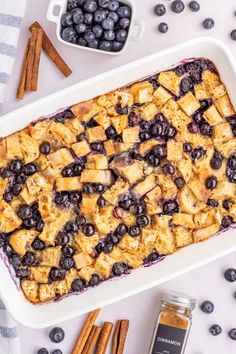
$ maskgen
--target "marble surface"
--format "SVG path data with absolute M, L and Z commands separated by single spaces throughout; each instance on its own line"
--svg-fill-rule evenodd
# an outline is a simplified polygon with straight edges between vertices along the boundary
M 236 56 L 236 43 L 231 40 L 229 36 L 230 31 L 236 27 L 236 18 L 234 14 L 236 7 L 232 0 L 217 1 L 213 0 L 199 0 L 202 10 L 198 13 L 191 13 L 188 8 L 181 14 L 175 15 L 169 11 L 164 18 L 158 18 L 152 13 L 153 6 L 159 1 L 151 0 L 133 0 L 137 9 L 137 18 L 141 18 L 147 23 L 144 37 L 141 43 L 132 42 L 125 53 L 121 56 L 114 57 L 86 52 L 78 49 L 70 48 L 58 42 L 55 33 L 55 25 L 46 21 L 46 12 L 49 0 L 28 0 L 27 12 L 23 24 L 14 72 L 7 89 L 5 102 L 1 113 L 9 112 L 19 107 L 84 79 L 142 57 L 186 40 L 206 35 L 213 36 L 224 41 Z M 226 282 L 223 277 L 224 268 L 236 266 L 236 252 L 224 258 L 169 282 L 163 285 L 104 308 L 99 318 L 98 324 L 105 320 L 112 321 L 122 318 L 130 318 L 130 327 L 125 354 L 147 354 L 159 308 L 160 293 L 163 288 L 173 289 L 186 292 L 198 298 L 198 306 L 194 313 L 193 325 L 186 351 L 187 354 L 236 354 L 236 342 L 229 339 L 227 335 L 229 329 L 236 326 L 236 301 L 233 297 L 236 285 Z M 37 93 L 27 94 L 22 103 L 14 99 L 19 76 L 24 46 L 29 35 L 27 28 L 35 19 L 41 23 L 74 72 L 71 77 L 64 79 L 43 53 L 40 71 L 39 89 Z M 20 327 L 22 354 L 35 354 L 38 348 L 44 346 L 51 350 L 57 348 L 48 339 L 48 330 L 36 330 Z M 80 329 L 84 316 L 59 325 L 65 329 L 66 338 L 58 347 L 63 350 L 63 354 L 69 354 Z M 211 299 L 215 304 L 215 312 L 211 315 L 205 315 L 198 308 L 200 302 L 206 299 Z M 216 23 L 215 28 L 210 31 L 202 30 L 201 23 L 203 19 L 210 16 L 214 18 Z M 223 329 L 223 333 L 218 337 L 211 336 L 208 332 L 208 327 L 214 323 L 219 323 Z M 169 24 L 169 30 L 167 34 L 158 34 L 157 27 L 162 20 Z M 171 1 L 162 0 L 165 5 L 169 8 Z

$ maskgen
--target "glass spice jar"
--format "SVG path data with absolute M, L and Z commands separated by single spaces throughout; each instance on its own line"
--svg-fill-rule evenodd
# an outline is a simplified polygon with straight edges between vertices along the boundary
M 182 354 L 184 353 L 188 337 L 192 322 L 192 312 L 195 307 L 196 301 L 195 299 L 183 293 L 174 292 L 168 291 L 164 291 L 161 296 L 161 311 L 159 315 L 154 335 L 149 354 Z

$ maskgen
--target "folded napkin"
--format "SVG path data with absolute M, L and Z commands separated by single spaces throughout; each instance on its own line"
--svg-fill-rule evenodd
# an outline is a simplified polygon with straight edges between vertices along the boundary
M 4 97 L 4 91 L 13 69 L 15 59 L 18 40 L 20 29 L 26 6 L 26 0 L 0 0 L 0 106 L 3 101 Z
M 17 332 L 17 326 L 15 322 L 10 316 L 7 311 L 3 303 L 0 298 L 0 353 L 3 354 L 20 354 L 20 345 L 19 338 Z

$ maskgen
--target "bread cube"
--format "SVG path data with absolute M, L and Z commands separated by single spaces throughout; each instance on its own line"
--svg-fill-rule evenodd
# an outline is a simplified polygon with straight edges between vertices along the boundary
M 32 195 L 36 195 L 40 193 L 42 191 L 46 192 L 47 191 L 51 191 L 53 187 L 51 183 L 40 173 L 35 173 L 35 174 L 27 178 L 26 184 L 28 189 L 28 192 Z
M 186 115 L 182 110 L 180 110 L 177 104 L 174 100 L 170 99 L 161 109 L 162 114 L 166 117 L 169 122 L 177 129 L 177 131 L 181 132 L 186 130 L 186 126 L 191 122 L 191 118 Z
M 6 137 L 6 145 L 7 159 L 10 160 L 18 159 L 22 159 L 23 157 L 20 145 L 19 137 L 19 133 L 15 133 Z
M 40 284 L 39 287 L 39 296 L 40 302 L 44 302 L 54 299 L 56 295 L 55 283 L 51 283 L 53 284 Z
M 118 178 L 116 182 L 106 191 L 102 195 L 105 200 L 106 200 L 111 204 L 116 205 L 117 202 L 120 195 L 127 192 L 129 188 L 129 184 L 121 179 L 122 178 Z
M 158 76 L 157 80 L 159 84 L 163 86 L 177 96 L 179 96 L 180 92 L 180 85 L 182 78 L 183 77 L 179 77 L 173 70 L 169 71 L 161 72 Z
M 194 218 L 194 222 L 196 226 L 197 229 L 199 229 L 207 227 L 217 222 L 216 210 L 214 209 L 211 210 L 202 212 L 201 212 L 195 215 Z
M 147 140 L 139 144 L 138 151 L 138 153 L 142 156 L 144 156 L 157 145 L 161 144 L 160 142 L 154 139 L 149 139 L 151 140 Z
M 87 155 L 91 150 L 89 145 L 86 140 L 83 140 L 83 141 L 73 144 L 72 147 L 73 150 L 78 157 L 81 157 Z
M 200 82 L 202 83 L 195 84 L 194 87 L 194 93 L 197 100 L 203 100 L 209 98 L 208 93 L 207 95 L 206 88 L 204 82 Z
M 186 93 L 181 99 L 178 100 L 178 103 L 185 113 L 189 116 L 191 116 L 194 112 L 200 108 L 200 104 L 195 97 L 191 92 Z
M 96 211 L 98 207 L 97 205 L 97 201 L 99 196 L 97 194 L 91 195 L 87 194 L 83 194 L 81 205 L 81 213 L 86 216 L 91 214 L 95 212 Z
M 157 236 L 155 244 L 156 249 L 158 253 L 158 254 L 163 255 L 172 254 L 175 250 L 175 238 L 173 232 L 169 229 L 171 228 L 165 228 L 167 229 L 163 229 L 157 230 Z
M 5 167 L 7 164 L 7 156 L 6 143 L 6 139 L 2 139 L 1 141 L 0 139 L 0 167 Z
M 75 265 L 76 269 L 80 269 L 88 266 L 92 264 L 94 260 L 93 259 L 91 256 L 83 252 L 82 252 L 73 256 L 73 258 Z
M 163 105 L 172 97 L 168 91 L 166 90 L 161 86 L 159 86 L 154 92 L 153 97 L 154 95 L 153 99 L 158 109 L 160 110 Z
M 121 250 L 128 251 L 128 252 L 136 254 L 140 243 L 140 238 L 138 237 L 132 237 L 127 234 L 123 236 L 123 237 L 119 243 L 119 248 L 120 246 Z
M 155 202 L 146 202 L 146 207 L 147 215 L 151 215 L 150 216 L 160 213 L 162 213 L 162 208 Z
M 85 237 L 83 233 L 80 230 L 75 237 L 75 245 L 79 253 L 81 251 L 94 257 L 94 249 L 96 245 L 97 245 L 99 241 L 99 237 L 97 233 L 96 232 L 93 236 L 87 237 Z
M 157 186 L 150 191 L 146 194 L 145 201 L 148 203 L 156 203 L 160 200 L 162 196 L 162 192 L 160 186 L 157 185 Z
M 95 100 L 90 100 L 74 105 L 71 109 L 72 113 L 77 117 L 79 117 L 82 121 L 86 122 L 88 121 L 99 113 L 103 110 L 103 107 L 99 106 L 96 102 Z
M 80 177 L 70 177 L 62 178 L 64 177 L 60 177 L 56 179 L 56 191 L 60 192 L 61 191 L 67 191 L 82 190 L 82 184 L 80 181 Z
M 134 102 L 137 103 L 143 104 L 144 103 L 152 101 L 152 95 L 154 90 L 152 84 L 147 81 L 142 82 L 136 83 L 132 85 L 130 90 L 134 97 Z
M 71 215 L 70 211 L 66 210 L 62 210 L 64 211 L 59 215 L 57 215 L 45 224 L 43 231 L 40 233 L 39 238 L 43 241 L 48 245 L 53 245 L 55 244 L 55 240 L 57 235 L 62 229 L 66 223 L 66 222 L 70 220 L 71 216 Z
M 112 175 L 110 170 L 92 170 L 84 169 L 81 174 L 81 176 L 80 181 L 83 183 L 100 183 L 106 185 L 110 185 L 112 182 Z
M 12 233 L 9 239 L 9 243 L 13 249 L 18 255 L 23 256 L 25 256 L 24 255 L 30 246 L 31 244 L 38 234 L 38 232 L 33 230 L 30 230 L 22 229 Z
M 141 197 L 147 193 L 149 192 L 156 187 L 157 183 L 156 182 L 156 177 L 154 174 L 150 174 L 141 182 L 136 185 L 132 190 L 132 191 L 137 197 Z
M 105 235 L 116 229 L 120 222 L 120 220 L 115 217 L 114 216 L 114 206 L 110 206 L 108 205 L 99 210 L 99 212 L 93 214 L 93 220 L 95 225 L 97 229 L 100 233 Z
M 153 120 L 156 115 L 159 111 L 158 108 L 155 103 L 151 102 L 153 103 L 148 103 L 143 105 L 139 108 L 138 113 L 141 117 L 143 120 L 148 121 Z
M 224 143 L 220 142 L 220 143 L 214 141 L 215 143 L 215 145 L 218 151 L 222 153 L 222 154 L 225 158 L 229 158 L 231 155 L 235 153 L 236 149 L 236 138 L 233 138 L 228 141 Z
M 95 272 L 95 271 L 93 267 L 86 266 L 88 267 L 85 267 L 79 270 L 78 273 L 79 277 L 85 281 L 87 283 L 89 283 L 90 280 L 93 274 L 94 276 Z
M 112 267 L 115 262 L 110 256 L 102 252 L 98 257 L 96 260 L 94 265 L 95 273 L 101 274 L 105 277 L 103 278 L 108 278 L 111 274 Z
M 43 220 L 44 221 L 50 220 L 52 216 L 53 201 L 51 192 L 43 192 L 39 194 L 38 199 L 38 209 L 40 213 Z
M 116 153 L 114 145 L 114 142 L 112 140 L 108 140 L 104 142 L 104 148 L 106 152 L 106 154 L 108 157 L 114 155 Z
M 109 116 L 106 111 L 102 111 L 102 112 L 95 116 L 94 119 L 97 123 L 105 129 L 107 129 L 111 124 L 111 120 Z
M 178 226 L 180 226 L 188 228 L 193 229 L 195 228 L 195 224 L 193 219 L 193 215 L 191 215 L 184 213 L 176 213 L 173 215 L 172 222 L 172 223 Z
M 180 207 L 181 212 L 183 212 L 194 215 L 204 209 L 206 205 L 198 200 L 192 191 L 188 186 L 189 185 L 186 185 L 179 191 L 178 196 L 178 200 Z
M 226 95 L 222 96 L 216 100 L 215 99 L 215 104 L 217 109 L 220 113 L 223 118 L 224 116 L 224 118 L 232 115 L 235 114 L 235 111 L 232 105 L 229 97 L 228 94 L 224 94 Z
M 182 159 L 183 153 L 183 149 L 182 144 L 173 140 L 169 140 L 167 143 L 167 159 L 171 161 L 178 161 Z
M 61 256 L 61 246 L 57 246 L 55 247 L 51 247 L 44 249 L 41 253 L 42 259 L 40 264 L 41 266 L 54 267 L 59 267 L 60 260 Z
M 175 184 L 170 177 L 167 176 L 163 174 L 159 174 L 157 175 L 156 176 L 156 182 L 161 188 L 163 196 L 163 198 L 168 199 L 172 199 L 176 197 L 177 193 L 177 188 Z
M 133 143 L 126 143 L 114 142 L 115 153 L 118 154 L 122 153 L 123 152 L 131 150 L 133 147 Z
M 210 191 L 205 187 L 205 182 L 203 178 L 200 177 L 202 176 L 194 176 L 196 177 L 192 177 L 188 182 L 188 185 L 191 190 L 194 194 L 197 199 L 201 202 L 206 203 L 210 195 Z
M 221 84 L 221 82 L 219 77 L 220 76 L 215 73 L 208 70 L 204 70 L 202 74 L 202 81 L 204 82 L 206 89 L 208 95 L 211 96 L 214 89 Z
M 133 127 L 124 129 L 122 133 L 123 141 L 125 143 L 134 143 L 139 142 L 139 134 L 140 130 L 139 126 L 137 126 Z
M 115 128 L 118 134 L 122 133 L 125 128 L 127 128 L 128 124 L 128 116 L 126 115 L 120 115 L 116 117 L 112 117 L 111 120 L 112 124 Z
M 220 84 L 220 85 L 215 87 L 212 91 L 212 95 L 214 99 L 217 99 L 227 94 L 227 92 L 226 88 L 224 84 Z
M 138 161 L 134 161 L 127 158 L 126 159 L 126 155 L 121 157 L 116 157 L 112 162 L 111 161 L 110 168 L 114 169 L 117 174 L 121 176 L 131 184 L 133 184 L 139 180 L 144 177 L 143 167 L 142 163 Z
M 31 136 L 27 134 L 23 131 L 22 130 L 19 134 L 19 140 L 20 146 L 24 161 L 26 164 L 34 161 L 38 158 L 39 154 L 39 148 L 38 144 Z
M 86 131 L 86 136 L 89 143 L 92 143 L 98 141 L 102 141 L 106 140 L 106 136 L 104 128 L 101 126 L 95 126 L 97 127 L 88 128 Z
M 81 123 L 81 121 L 77 118 L 73 118 L 75 119 L 71 119 L 65 122 L 63 125 L 69 128 L 72 133 L 76 136 L 79 135 L 84 132 L 84 127 Z
M 108 168 L 108 161 L 107 156 L 106 156 L 103 154 L 89 154 L 87 160 L 86 169 L 99 170 L 107 170 Z
M 51 154 L 47 157 L 49 161 L 54 169 L 58 168 L 62 168 L 69 164 L 74 162 L 74 158 L 72 156 L 70 152 L 67 148 L 62 148 Z
M 49 133 L 50 133 L 58 139 L 62 145 L 69 147 L 74 143 L 76 142 L 76 137 L 75 135 L 68 127 L 61 123 L 55 122 L 53 121 L 50 125 L 49 130 L 48 128 Z
M 194 242 L 199 242 L 204 240 L 214 235 L 218 232 L 220 231 L 220 225 L 217 223 L 214 224 L 202 229 L 199 229 L 193 232 L 193 236 Z
M 7 203 L 3 200 L 0 200 L 0 232 L 7 233 L 14 231 L 17 228 L 22 224 L 22 220 L 18 217 L 14 209 Z
M 179 171 L 187 184 L 188 180 L 189 181 L 192 175 L 192 168 L 193 168 L 191 160 L 189 157 L 185 157 L 179 161 L 177 167 Z
M 233 137 L 233 135 L 231 127 L 229 124 L 230 123 L 224 122 L 226 123 L 221 123 L 214 126 L 213 134 L 213 138 L 214 142 L 219 143 L 225 142 L 232 139 Z
M 223 200 L 228 198 L 229 199 L 233 199 L 234 201 L 236 194 L 236 189 L 235 184 L 231 183 L 227 181 L 219 181 L 215 189 L 213 190 L 212 190 L 210 198 L 218 200 Z
M 209 124 L 214 126 L 220 123 L 223 123 L 224 121 L 223 119 L 214 105 L 212 105 L 205 111 L 203 115 L 205 119 Z
M 34 267 L 30 267 L 30 274 L 31 278 L 39 283 L 45 283 L 45 285 L 48 281 L 48 279 L 51 267 L 40 266 L 36 266 Z
M 181 226 L 176 226 L 178 227 L 173 228 L 173 231 L 175 239 L 176 247 L 178 248 L 187 246 L 193 243 L 192 231 L 185 228 Z
M 22 280 L 21 283 L 21 287 L 24 293 L 24 294 L 29 301 L 35 304 L 39 302 L 39 286 L 37 282 L 38 281 L 26 280 Z

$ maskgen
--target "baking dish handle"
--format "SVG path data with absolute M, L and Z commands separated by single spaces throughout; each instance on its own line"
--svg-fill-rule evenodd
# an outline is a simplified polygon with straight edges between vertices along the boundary
M 64 6 L 64 0 L 50 0 L 47 12 L 47 19 L 52 22 L 57 23 L 58 23 L 59 20 L 61 15 L 63 4 Z M 58 15 L 54 15 L 54 10 L 56 6 L 60 8 L 60 10 Z
M 145 22 L 141 20 L 135 19 L 134 18 L 132 32 L 130 38 L 133 42 L 134 41 L 140 42 L 142 40 L 145 28 Z

